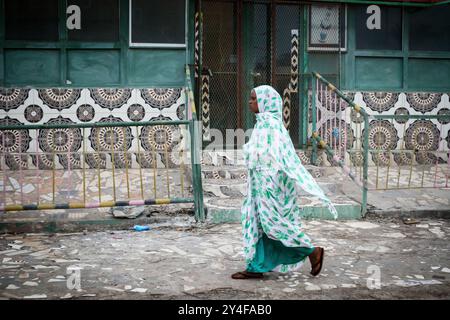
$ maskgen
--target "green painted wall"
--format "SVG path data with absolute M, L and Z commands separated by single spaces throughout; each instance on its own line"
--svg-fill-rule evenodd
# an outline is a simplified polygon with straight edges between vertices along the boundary
M 183 50 L 157 50 L 131 49 L 128 55 L 128 70 L 129 84 L 135 86 L 147 85 L 150 78 L 152 85 L 161 87 L 162 86 L 184 86 L 185 73 L 184 64 L 185 66 L 186 52 Z
M 450 89 L 450 59 L 447 60 L 443 59 L 408 59 L 408 84 L 410 89 L 414 90 L 427 89 L 432 83 L 432 87 L 437 89 L 448 90 Z
M 17 86 L 48 87 L 56 86 L 61 87 L 130 87 L 177 87 L 185 85 L 185 63 L 193 64 L 193 32 L 193 25 L 189 23 L 189 36 L 187 48 L 166 48 L 162 49 L 146 48 L 129 48 L 129 0 L 120 0 L 120 38 L 118 42 L 107 43 L 101 42 L 67 42 L 67 31 L 65 27 L 60 27 L 60 42 L 47 42 L 4 41 L 4 0 L 0 0 L 0 86 L 13 87 Z M 66 0 L 60 0 L 60 26 L 64 26 L 66 22 L 65 10 L 66 6 Z M 189 12 L 188 17 L 189 21 L 194 19 L 194 6 L 195 0 L 188 0 Z
M 310 52 L 308 56 L 309 56 L 309 69 L 319 73 L 333 83 L 337 85 L 339 81 L 338 77 L 340 68 L 339 55 L 338 53 L 330 53 L 322 52 L 324 53 L 314 52 Z
M 398 58 L 361 57 L 355 57 L 355 81 L 358 89 L 367 90 L 381 90 L 402 89 L 402 70 L 403 64 L 402 59 Z
M 67 50 L 67 78 L 71 81 L 74 86 L 93 85 L 100 83 L 107 85 L 116 85 L 120 84 L 120 50 Z
M 5 76 L 5 85 L 8 86 L 9 84 L 22 86 L 29 85 L 58 84 L 60 76 L 60 56 L 58 50 L 36 50 L 29 49 L 25 50 L 15 49 L 7 49 L 4 54 Z

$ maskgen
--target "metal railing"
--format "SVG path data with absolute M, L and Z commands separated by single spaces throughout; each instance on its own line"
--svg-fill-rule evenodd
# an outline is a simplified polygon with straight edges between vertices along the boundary
M 319 74 L 313 71 L 312 76 L 312 108 L 311 112 L 312 130 L 312 146 L 311 163 L 316 165 L 318 145 L 325 150 L 332 162 L 340 166 L 349 177 L 361 188 L 362 196 L 361 207 L 362 215 L 366 215 L 367 207 L 368 179 L 368 163 L 369 151 L 367 147 L 369 139 L 368 130 L 364 131 L 361 144 L 362 150 L 362 179 L 357 176 L 345 162 L 345 156 L 353 142 L 350 138 L 350 131 L 345 121 L 347 115 L 346 111 L 348 106 L 362 117 L 362 122 L 365 128 L 369 128 L 369 117 L 367 113 L 333 85 Z M 328 120 L 323 114 L 328 111 L 332 116 Z M 319 100 L 323 107 L 320 111 L 316 104 Z
M 450 184 L 450 150 L 445 147 L 445 140 L 441 137 L 442 133 L 450 129 L 450 114 L 423 115 L 395 114 L 393 115 L 371 115 L 372 120 L 369 130 L 369 135 L 373 136 L 368 145 L 370 157 L 369 162 L 369 169 L 370 173 L 368 182 L 370 190 L 414 189 L 421 188 L 448 188 Z M 390 132 L 391 136 L 385 137 Z
M 367 212 L 367 191 L 401 189 L 432 188 L 448 188 L 450 184 L 450 149 L 444 146 L 446 142 L 442 135 L 450 129 L 450 114 L 443 112 L 434 115 L 426 114 L 413 115 L 409 114 L 396 114 L 390 115 L 370 114 L 353 102 L 353 97 L 342 92 L 318 73 L 312 72 L 311 126 L 312 146 L 311 163 L 316 165 L 318 158 L 318 144 L 325 152 L 331 165 L 339 165 L 347 175 L 362 189 L 362 214 Z
M 138 122 L 60 123 L 37 125 L 8 124 L 0 126 L 0 163 L 2 172 L 0 202 L 0 211 L 112 207 L 121 206 L 155 205 L 174 203 L 194 203 L 196 219 L 201 221 L 205 219 L 203 204 L 203 195 L 199 161 L 200 144 L 195 103 L 193 98 L 190 71 L 186 67 L 186 97 L 188 114 L 188 120 L 169 120 Z M 192 191 L 193 197 L 189 197 L 185 182 L 186 166 L 188 159 L 189 148 L 192 174 Z M 176 144 L 169 135 L 169 131 L 178 133 Z

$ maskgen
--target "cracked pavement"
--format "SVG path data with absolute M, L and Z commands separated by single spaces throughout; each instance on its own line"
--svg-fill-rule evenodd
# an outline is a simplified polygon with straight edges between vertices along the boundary
M 310 264 L 306 262 L 298 272 L 283 274 L 272 272 L 267 274 L 263 280 L 232 280 L 229 275 L 244 268 L 240 224 L 195 224 L 192 217 L 180 217 L 173 225 L 150 225 L 150 231 L 140 232 L 129 230 L 50 234 L 5 234 L 0 236 L 0 299 L 251 299 L 450 299 L 450 289 L 449 220 L 427 218 L 408 225 L 399 219 L 374 218 L 356 221 L 333 221 L 313 220 L 303 221 L 305 232 L 311 236 L 314 244 L 325 248 L 324 267 L 321 274 L 315 278 L 309 275 Z

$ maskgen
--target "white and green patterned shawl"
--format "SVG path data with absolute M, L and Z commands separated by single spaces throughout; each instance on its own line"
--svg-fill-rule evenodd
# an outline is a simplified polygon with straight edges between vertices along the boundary
M 303 166 L 295 150 L 289 135 L 282 122 L 282 97 L 270 86 L 265 85 L 255 88 L 259 112 L 256 116 L 257 121 L 249 141 L 243 148 L 245 162 L 249 171 L 247 196 L 242 207 L 242 220 L 244 231 L 244 251 L 247 261 L 252 259 L 256 243 L 263 232 L 270 238 L 281 241 L 287 247 L 304 246 L 311 246 L 308 236 L 298 238 L 299 233 L 303 234 L 299 228 L 300 213 L 295 199 L 283 199 L 287 198 L 296 198 L 298 188 L 302 189 L 308 193 L 321 199 L 336 220 L 337 213 L 335 208 L 308 171 Z

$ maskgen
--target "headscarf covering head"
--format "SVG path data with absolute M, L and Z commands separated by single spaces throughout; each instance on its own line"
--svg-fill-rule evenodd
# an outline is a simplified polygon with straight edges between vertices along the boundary
M 256 94 L 258 106 L 258 110 L 260 114 L 264 114 L 263 118 L 266 116 L 271 116 L 277 119 L 281 120 L 282 110 L 282 99 L 278 92 L 272 87 L 267 85 L 263 85 L 255 88 L 253 90 Z M 261 115 L 258 116 L 261 117 Z

